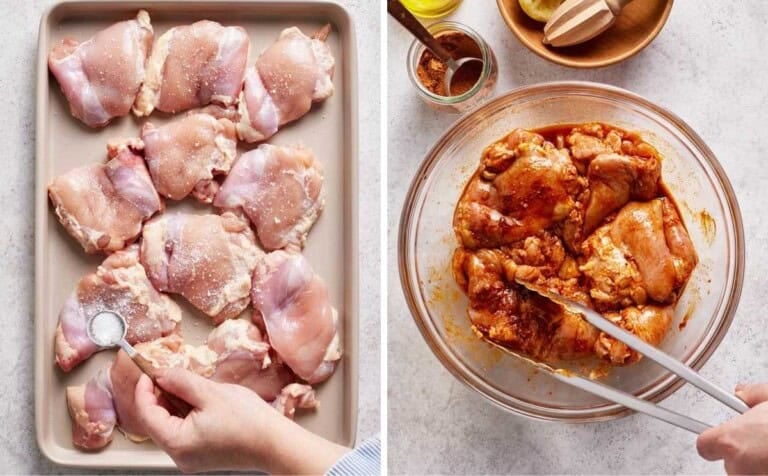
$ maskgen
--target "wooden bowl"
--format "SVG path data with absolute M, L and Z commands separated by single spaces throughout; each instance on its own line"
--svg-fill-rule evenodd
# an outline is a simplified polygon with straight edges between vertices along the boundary
M 523 12 L 517 0 L 497 0 L 498 7 L 507 25 L 522 43 L 539 56 L 562 65 L 578 68 L 595 68 L 610 65 L 624 60 L 638 53 L 656 37 L 666 22 L 673 4 L 673 0 L 636 0 L 626 6 L 614 25 L 605 32 L 588 42 L 579 45 L 557 48 L 542 44 L 544 24 L 531 19 Z

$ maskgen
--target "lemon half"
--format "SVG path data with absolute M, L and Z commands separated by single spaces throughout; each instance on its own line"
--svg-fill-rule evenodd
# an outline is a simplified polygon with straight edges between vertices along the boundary
M 528 16 L 534 20 L 545 23 L 547 22 L 554 12 L 565 0 L 519 0 L 519 3 L 522 9 Z

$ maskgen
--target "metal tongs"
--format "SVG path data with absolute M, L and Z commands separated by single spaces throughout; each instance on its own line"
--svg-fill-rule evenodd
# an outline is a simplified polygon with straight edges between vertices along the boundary
M 739 413 L 745 413 L 749 408 L 745 402 L 734 395 L 709 381 L 691 368 L 623 329 L 592 309 L 557 294 L 526 284 L 525 287 L 547 298 L 571 311 L 581 314 L 590 324 L 621 342 L 685 380 Z M 696 434 L 700 434 L 712 426 L 695 419 L 664 408 L 657 405 L 593 380 L 533 362 L 528 359 L 522 359 L 547 370 L 557 380 L 602 398 L 653 417 Z M 516 356 L 522 357 L 498 344 L 486 339 L 492 345 Z

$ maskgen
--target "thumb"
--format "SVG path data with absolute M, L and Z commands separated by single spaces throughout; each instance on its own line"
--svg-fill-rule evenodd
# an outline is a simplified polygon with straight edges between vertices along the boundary
M 768 384 L 762 383 L 764 384 L 753 384 L 737 385 L 735 395 L 742 399 L 748 406 L 752 407 L 763 402 L 768 401 Z
M 202 409 L 206 407 L 206 403 L 210 402 L 216 390 L 216 384 L 209 380 L 185 369 L 177 368 L 170 368 L 157 377 L 157 384 L 165 391 L 183 400 L 196 408 Z

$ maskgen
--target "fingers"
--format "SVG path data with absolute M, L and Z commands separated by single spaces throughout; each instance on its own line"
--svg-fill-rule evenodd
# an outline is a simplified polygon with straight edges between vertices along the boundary
M 154 387 L 151 380 L 146 375 L 142 374 L 137 382 L 135 390 L 135 404 L 137 412 L 137 416 L 150 437 L 160 446 L 165 446 L 168 442 L 173 440 L 178 430 L 179 425 L 182 420 L 169 414 L 167 410 L 158 404 L 157 398 L 154 393 Z
M 167 370 L 157 378 L 157 383 L 163 390 L 180 398 L 196 408 L 205 408 L 207 402 L 215 390 L 215 384 L 207 379 L 185 369 L 173 368 Z
M 701 457 L 709 461 L 714 461 L 723 459 L 724 455 L 724 450 L 720 444 L 721 435 L 723 434 L 722 426 L 711 428 L 700 434 L 697 440 L 697 451 Z
M 741 384 L 736 387 L 736 395 L 743 400 L 748 406 L 752 407 L 763 402 L 768 401 L 768 384 Z

